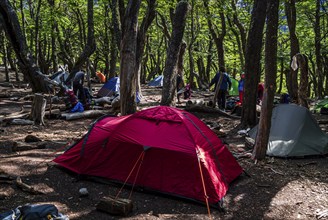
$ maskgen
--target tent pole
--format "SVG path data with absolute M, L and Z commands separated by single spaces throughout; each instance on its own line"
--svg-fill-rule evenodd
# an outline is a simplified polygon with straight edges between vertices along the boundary
M 204 178 L 201 166 L 200 160 L 199 153 L 197 153 L 197 156 L 199 168 L 202 182 L 204 192 L 204 196 L 206 201 L 207 208 L 209 217 L 210 220 L 212 220 L 211 214 L 210 212 L 210 208 L 208 200 L 208 198 L 206 190 Z

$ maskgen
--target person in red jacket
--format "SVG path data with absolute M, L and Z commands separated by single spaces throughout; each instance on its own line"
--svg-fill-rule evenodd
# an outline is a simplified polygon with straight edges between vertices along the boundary
M 258 85 L 257 96 L 257 104 L 261 104 L 262 102 L 264 91 L 264 85 L 263 83 L 259 83 Z

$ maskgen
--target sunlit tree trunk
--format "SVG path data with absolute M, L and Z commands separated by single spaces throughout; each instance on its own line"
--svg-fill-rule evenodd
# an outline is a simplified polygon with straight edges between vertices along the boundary
M 124 115 L 131 114 L 136 112 L 136 76 L 135 72 L 136 64 L 136 57 L 137 37 L 138 17 L 141 1 L 142 0 L 129 0 L 128 4 L 126 9 L 122 31 L 121 57 L 120 66 L 120 98 L 121 114 Z
M 177 66 L 178 58 L 183 36 L 186 23 L 186 19 L 189 6 L 186 1 L 182 1 L 178 3 L 176 8 L 172 26 L 172 32 L 171 36 L 167 50 L 167 57 L 164 70 L 164 77 L 162 93 L 161 105 L 170 106 L 175 106 L 176 96 L 177 92 L 176 91 Z
M 144 54 L 146 39 L 146 35 L 147 31 L 154 19 L 156 14 L 155 7 L 156 9 L 156 0 L 149 0 L 147 10 L 144 18 L 141 24 L 137 34 L 136 58 L 136 68 L 135 68 L 137 79 L 136 89 L 139 96 L 142 97 L 141 84 L 140 79 L 141 81 L 141 67 L 142 59 Z

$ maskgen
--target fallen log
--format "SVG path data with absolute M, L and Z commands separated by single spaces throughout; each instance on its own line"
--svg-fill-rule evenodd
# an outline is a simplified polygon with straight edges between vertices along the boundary
M 60 109 L 54 109 L 46 111 L 45 112 L 45 116 L 48 118 L 60 118 L 61 114 L 61 113 Z
M 240 119 L 240 117 L 232 115 L 229 114 L 219 109 L 214 108 L 202 105 L 186 105 L 186 106 L 185 110 L 189 112 L 198 112 L 209 113 L 218 114 L 222 116 L 234 119 Z
M 61 114 L 61 118 L 62 118 L 69 121 L 69 120 L 73 120 L 85 118 L 96 118 L 107 114 L 108 112 L 109 111 L 97 110 L 87 110 L 83 112 L 69 113 L 65 113 Z
M 328 124 L 328 120 L 317 120 L 318 124 Z
M 108 104 L 110 105 L 112 102 L 113 98 L 109 97 L 102 97 L 100 98 L 94 99 L 95 104 L 101 105 Z
M 13 182 L 15 178 L 14 177 L 7 174 L 1 173 L 0 174 L 0 183 L 11 183 Z
M 31 144 L 27 144 L 23 142 L 15 142 L 15 143 L 12 147 L 12 151 L 15 152 L 27 151 L 31 150 L 40 149 L 45 149 L 45 145 L 43 145 L 39 143 Z
M 124 199 L 111 197 L 104 197 L 104 198 L 100 200 L 100 202 L 96 205 L 96 209 L 102 211 L 115 215 L 121 215 L 125 216 L 132 212 L 133 206 L 133 205 L 132 201 L 128 199 Z
M 33 194 L 37 195 L 38 194 L 45 194 L 42 192 L 37 190 L 33 187 L 23 182 L 20 177 L 17 177 L 16 179 L 16 183 L 17 187 L 21 188 L 22 190 L 30 193 Z
M 34 122 L 30 120 L 17 118 L 18 119 L 13 119 L 8 122 L 7 123 L 7 124 L 16 125 L 33 125 L 34 123 Z

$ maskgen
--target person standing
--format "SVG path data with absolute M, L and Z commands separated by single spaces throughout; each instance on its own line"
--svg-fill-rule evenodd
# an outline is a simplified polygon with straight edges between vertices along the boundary
M 264 85 L 261 81 L 258 85 L 257 94 L 257 104 L 262 105 L 262 101 L 264 93 Z
M 224 67 L 220 66 L 219 70 L 215 76 L 211 81 L 209 87 L 210 89 L 212 85 L 215 84 L 215 92 L 218 85 L 219 83 L 219 90 L 217 96 L 217 103 L 219 108 L 223 110 L 225 110 L 226 104 L 226 96 L 229 90 L 231 89 L 232 83 L 230 78 Z M 219 79 L 222 78 L 222 80 Z M 220 81 L 222 82 L 219 82 Z
M 239 103 L 242 105 L 244 93 L 244 87 L 245 79 L 245 75 L 243 72 L 240 77 L 241 77 L 239 81 L 238 82 L 239 99 Z
M 84 85 L 84 75 L 85 75 L 83 71 L 80 71 L 76 73 L 74 78 L 73 81 L 73 90 L 75 95 L 81 99 L 81 103 L 85 106 L 87 103 L 86 96 L 84 90 L 83 83 Z

